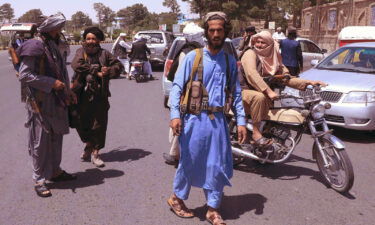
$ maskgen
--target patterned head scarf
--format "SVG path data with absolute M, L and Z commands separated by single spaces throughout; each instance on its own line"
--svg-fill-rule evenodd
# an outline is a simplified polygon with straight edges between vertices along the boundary
M 38 31 L 42 33 L 47 33 L 49 32 L 58 29 L 62 29 L 60 28 L 64 27 L 66 20 L 65 16 L 61 13 L 57 13 L 57 14 L 47 17 L 38 28 Z
M 212 18 L 212 17 L 216 16 L 222 18 L 225 22 L 229 22 L 228 21 L 227 15 L 223 12 L 217 11 L 213 12 L 211 12 L 207 13 L 204 19 L 204 22 L 206 22 Z
M 260 62 L 261 60 L 263 70 L 265 74 L 271 75 L 275 75 L 279 70 L 282 65 L 282 60 L 281 56 L 279 52 L 279 46 L 277 42 L 272 38 L 271 34 L 267 31 L 261 31 L 261 32 L 252 36 L 250 43 L 250 45 L 254 47 L 254 52 L 258 55 Z M 263 49 L 256 48 L 255 45 L 256 41 L 260 38 L 264 39 L 263 40 L 267 45 L 267 47 Z

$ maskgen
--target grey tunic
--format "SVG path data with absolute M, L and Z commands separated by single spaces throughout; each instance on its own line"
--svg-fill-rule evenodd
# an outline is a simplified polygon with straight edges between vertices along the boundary
M 40 75 L 39 72 L 40 57 L 24 56 L 22 59 L 19 72 L 19 80 L 30 87 L 35 92 L 39 92 L 42 96 L 40 106 L 45 126 L 49 129 L 49 133 L 44 130 L 34 114 L 29 103 L 26 103 L 27 115 L 27 122 L 26 124 L 29 129 L 29 134 L 28 147 L 30 156 L 32 156 L 33 166 L 33 179 L 38 182 L 41 182 L 47 179 L 49 179 L 60 170 L 60 165 L 61 159 L 63 135 L 69 133 L 68 114 L 67 108 L 60 105 L 58 103 L 52 88 L 56 80 L 51 72 L 48 72 L 44 75 Z M 69 88 L 69 79 L 64 61 L 59 53 L 56 44 L 51 45 L 54 49 L 53 51 L 56 56 L 57 63 L 64 77 L 64 82 L 67 88 Z M 48 63 L 47 59 L 45 63 Z

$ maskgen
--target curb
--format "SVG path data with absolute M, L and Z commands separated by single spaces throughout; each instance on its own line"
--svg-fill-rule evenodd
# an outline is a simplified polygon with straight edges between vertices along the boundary
M 69 42 L 69 45 L 82 45 L 82 42 Z M 102 41 L 100 42 L 101 44 L 106 43 L 114 43 L 114 41 Z

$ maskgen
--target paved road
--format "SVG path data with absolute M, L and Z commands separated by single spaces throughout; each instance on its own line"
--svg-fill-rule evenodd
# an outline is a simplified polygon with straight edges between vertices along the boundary
M 155 73 L 157 80 L 140 84 L 123 79 L 118 79 L 111 82 L 111 93 L 107 144 L 101 155 L 107 166 L 101 169 L 95 168 L 89 163 L 82 163 L 79 159 L 83 146 L 74 130 L 64 138 L 62 168 L 78 174 L 78 181 L 52 185 L 53 197 L 45 199 L 37 197 L 32 187 L 30 159 L 27 150 L 26 136 L 27 132 L 23 125 L 25 118 L 25 110 L 19 95 L 19 86 L 5 52 L 1 50 L 0 55 L 0 149 L 1 153 L 0 162 L 1 167 L 0 180 L 0 224 L 6 225 L 53 224 L 148 224 L 208 224 L 204 222 L 205 208 L 204 196 L 201 190 L 193 188 L 189 200 L 185 203 L 196 211 L 197 217 L 192 219 L 181 219 L 172 214 L 167 207 L 166 200 L 170 194 L 175 169 L 163 163 L 161 154 L 167 151 L 169 146 L 167 141 L 168 125 L 168 111 L 162 107 L 161 71 Z M 296 150 L 295 156 L 286 164 L 274 166 L 263 166 L 250 161 L 235 170 L 231 188 L 226 188 L 222 206 L 223 216 L 229 224 L 290 224 L 294 225 L 309 224 L 374 224 L 375 214 L 374 176 L 375 172 L 375 137 L 367 133 L 339 129 L 335 134 L 344 140 L 355 170 L 355 182 L 350 195 L 343 196 L 328 188 L 323 184 L 316 165 L 311 156 L 312 139 L 306 135 Z M 71 51 L 75 52 L 76 46 Z

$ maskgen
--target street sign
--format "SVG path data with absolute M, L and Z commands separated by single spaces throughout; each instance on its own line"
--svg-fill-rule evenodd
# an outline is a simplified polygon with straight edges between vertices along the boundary
M 275 28 L 275 23 L 276 22 L 272 21 L 270 23 L 269 21 L 269 26 L 267 27 L 271 30 L 274 30 Z
M 160 25 L 159 26 L 159 30 L 166 31 L 167 29 L 167 25 L 166 24 L 162 24 Z
M 172 31 L 174 33 L 180 33 L 180 25 L 178 24 L 173 24 Z

